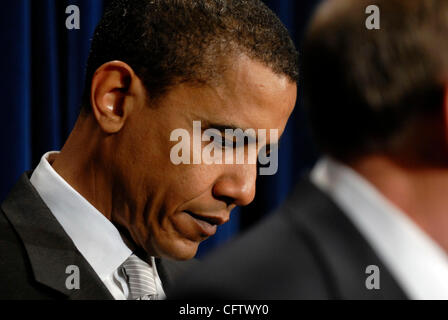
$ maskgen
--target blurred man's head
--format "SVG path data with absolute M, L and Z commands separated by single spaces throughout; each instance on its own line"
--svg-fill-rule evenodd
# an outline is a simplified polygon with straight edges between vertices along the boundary
M 448 165 L 447 135 L 447 112 L 448 103 L 446 98 L 448 74 L 448 0 L 335 0 L 326 2 L 317 12 L 310 27 L 305 44 L 303 63 L 304 90 L 315 136 L 323 151 L 342 161 L 349 162 L 370 155 L 382 155 L 408 166 L 444 166 Z M 371 5 L 377 5 L 380 11 L 380 29 L 367 30 L 366 25 L 366 8 Z
M 286 29 L 271 11 L 259 1 L 154 0 L 127 1 L 114 1 L 108 8 L 94 35 L 88 66 L 83 108 L 77 127 L 66 145 L 76 145 L 70 153 L 75 158 L 81 158 L 83 152 L 89 154 L 90 190 L 84 193 L 112 221 L 127 230 L 135 243 L 151 254 L 185 260 L 194 256 L 200 242 L 214 233 L 217 226 L 229 220 L 230 211 L 236 206 L 249 204 L 253 200 L 255 192 L 256 164 L 207 164 L 175 165 L 170 160 L 170 150 L 176 142 L 170 142 L 170 133 L 179 128 L 193 132 L 193 121 L 201 121 L 203 130 L 210 128 L 275 129 L 282 133 L 295 104 L 298 73 L 297 53 Z M 76 180 L 80 177 L 72 177 L 72 182 L 77 185 Z

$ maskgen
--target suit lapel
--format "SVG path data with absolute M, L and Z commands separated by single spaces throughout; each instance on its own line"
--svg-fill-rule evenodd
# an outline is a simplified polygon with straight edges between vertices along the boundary
M 405 295 L 389 271 L 354 225 L 331 199 L 308 180 L 304 180 L 300 183 L 290 199 L 286 203 L 287 215 L 308 241 L 309 245 L 314 247 L 317 257 L 324 267 L 330 284 L 330 290 L 335 298 L 350 299 L 406 299 Z M 380 270 L 380 290 L 367 290 L 365 283 L 368 276 L 365 272 L 368 265 L 377 265 Z
M 2 205 L 2 209 L 22 240 L 29 258 L 36 281 L 64 294 L 70 299 L 112 299 L 112 296 L 86 260 L 81 255 L 71 240 L 30 183 L 28 175 L 24 174 L 9 195 Z M 71 273 L 66 273 L 67 267 L 72 265 L 79 268 L 80 276 L 80 289 L 69 290 L 66 286 L 66 281 Z

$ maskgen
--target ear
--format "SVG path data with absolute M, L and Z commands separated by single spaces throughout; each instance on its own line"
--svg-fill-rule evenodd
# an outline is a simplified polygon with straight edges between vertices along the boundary
M 136 76 L 131 67 L 125 63 L 120 61 L 112 61 L 106 63 L 99 67 L 92 78 L 91 93 L 91 104 L 94 115 L 99 125 L 104 132 L 111 134 L 116 133 L 120 131 L 133 108 L 133 102 L 128 98 L 132 97 L 133 83 L 135 84 Z
M 443 110 L 443 118 L 445 130 L 444 135 L 445 133 L 445 139 L 448 143 L 448 81 L 446 81 L 444 87 L 444 91 Z M 448 150 L 448 146 L 447 144 L 447 148 Z
M 443 153 L 444 164 L 448 159 L 448 80 L 447 80 L 445 81 L 444 82 L 444 93 L 442 118 L 441 129 L 442 132 L 439 133 L 440 138 L 442 139 L 442 147 L 438 147 L 438 151 Z M 434 132 L 435 128 L 433 124 L 432 127 L 428 127 L 429 132 Z M 433 143 L 431 144 L 438 145 L 437 143 Z

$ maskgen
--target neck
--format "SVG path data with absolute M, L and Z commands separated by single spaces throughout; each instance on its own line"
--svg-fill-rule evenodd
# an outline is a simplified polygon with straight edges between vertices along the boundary
M 387 157 L 379 156 L 370 156 L 350 164 L 351 167 L 365 178 L 377 188 L 385 197 L 399 208 L 412 220 L 431 237 L 448 253 L 448 216 L 447 211 L 448 205 L 448 198 L 447 194 L 448 186 L 448 171 L 446 168 L 416 167 L 406 167 L 398 164 Z
M 104 164 L 104 158 L 103 154 L 107 149 L 107 143 L 98 128 L 93 117 L 88 115 L 79 118 L 75 126 L 66 143 L 60 153 L 55 159 L 52 164 L 53 169 L 69 184 L 104 215 L 109 219 L 111 218 L 112 202 L 112 183 L 108 177 L 113 176 L 106 172 L 108 166 Z

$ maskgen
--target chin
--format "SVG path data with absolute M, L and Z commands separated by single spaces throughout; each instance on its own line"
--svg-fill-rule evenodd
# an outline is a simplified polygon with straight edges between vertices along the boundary
M 199 244 L 198 242 L 193 242 L 189 240 L 183 239 L 176 239 L 175 241 L 167 243 L 168 242 L 161 243 L 156 245 L 157 250 L 157 256 L 174 260 L 184 261 L 194 258 L 197 252 Z
M 172 259 L 180 261 L 186 261 L 194 258 L 197 252 L 197 250 L 196 249 L 193 253 L 185 252 L 183 252 L 179 254 L 174 255 L 170 258 Z

